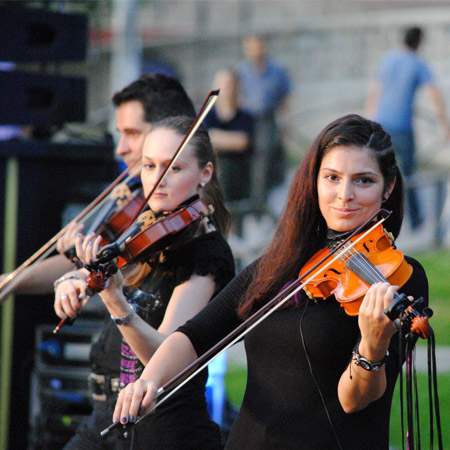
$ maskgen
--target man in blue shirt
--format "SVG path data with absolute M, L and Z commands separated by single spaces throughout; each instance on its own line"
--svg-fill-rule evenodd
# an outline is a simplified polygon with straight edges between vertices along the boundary
M 247 36 L 243 41 L 243 52 L 246 58 L 238 65 L 238 73 L 240 85 L 240 105 L 254 117 L 254 147 L 253 151 L 251 180 L 252 188 L 252 199 L 255 205 L 263 205 L 267 197 L 268 191 L 282 182 L 284 177 L 285 166 L 281 132 L 277 115 L 285 110 L 288 96 L 291 90 L 289 78 L 285 70 L 277 63 L 268 57 L 266 42 L 261 36 Z
M 382 60 L 377 73 L 377 79 L 370 91 L 366 106 L 366 115 L 381 123 L 390 134 L 404 175 L 409 184 L 415 171 L 416 162 L 413 123 L 414 101 L 417 90 L 422 86 L 426 89 L 431 102 L 443 127 L 446 140 L 450 135 L 450 131 L 443 101 L 434 83 L 433 75 L 429 67 L 418 55 L 418 49 L 422 39 L 422 30 L 416 26 L 405 31 L 404 40 L 404 48 L 390 53 Z M 411 226 L 414 230 L 421 225 L 424 219 L 418 200 L 416 191 L 413 186 L 407 186 L 407 196 Z

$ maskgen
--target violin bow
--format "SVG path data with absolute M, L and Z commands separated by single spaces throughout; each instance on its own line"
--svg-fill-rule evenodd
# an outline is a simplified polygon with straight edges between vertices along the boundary
M 144 414 L 133 423 L 137 424 L 169 398 L 182 387 L 205 368 L 213 360 L 230 347 L 240 340 L 254 328 L 289 300 L 306 285 L 313 280 L 319 267 L 328 259 L 331 258 L 320 270 L 326 269 L 342 256 L 341 248 L 348 252 L 349 245 L 353 248 L 357 244 L 388 218 L 391 212 L 383 209 L 381 209 L 366 222 L 359 227 L 349 236 L 342 242 L 333 249 L 325 257 L 299 278 L 285 288 L 272 299 L 253 314 L 205 353 L 190 364 L 184 369 L 158 389 L 157 394 L 157 398 L 164 394 L 167 394 Z M 351 239 L 360 232 L 379 215 L 383 217 L 370 227 L 359 237 L 354 241 L 349 244 Z M 104 429 L 100 434 L 104 436 L 112 430 L 124 425 L 119 422 L 111 424 L 108 428 Z M 302 282 L 307 276 L 308 278 Z
M 0 304 L 2 304 L 20 280 L 19 276 L 27 268 L 33 264 L 45 258 L 55 250 L 57 241 L 66 231 L 70 223 L 64 227 L 44 245 L 12 272 L 7 275 L 0 283 Z M 127 182 L 135 176 L 138 163 L 140 168 L 140 158 L 138 158 L 125 170 L 97 197 L 82 211 L 70 222 L 79 221 L 85 221 L 90 217 L 102 206 L 113 189 L 124 180 Z

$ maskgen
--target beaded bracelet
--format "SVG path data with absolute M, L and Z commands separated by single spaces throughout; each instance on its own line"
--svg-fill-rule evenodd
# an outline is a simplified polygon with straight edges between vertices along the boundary
M 79 275 L 73 274 L 66 274 L 68 275 L 63 275 L 63 276 L 54 281 L 53 286 L 55 291 L 60 283 L 67 280 L 73 279 L 78 280 L 82 280 L 82 279 Z

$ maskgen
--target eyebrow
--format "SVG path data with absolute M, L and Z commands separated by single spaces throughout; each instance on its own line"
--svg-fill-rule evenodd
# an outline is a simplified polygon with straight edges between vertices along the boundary
M 183 162 L 179 157 L 175 160 L 174 164 L 178 163 L 185 164 L 187 163 Z M 143 154 L 142 153 L 142 158 L 148 160 L 153 160 L 153 158 L 147 156 Z M 168 164 L 172 161 L 172 160 L 173 159 L 167 159 L 162 162 Z
M 135 131 L 139 132 L 143 131 L 139 128 L 133 127 L 127 127 L 123 129 L 123 132 L 130 131 Z M 122 132 L 116 127 L 116 131 L 120 133 Z
M 376 172 L 370 171 L 364 171 L 366 172 L 361 172 L 353 174 L 351 175 L 354 176 L 359 176 L 372 175 L 377 177 L 379 176 Z M 335 169 L 325 167 L 320 170 L 324 170 L 340 174 L 341 172 Z

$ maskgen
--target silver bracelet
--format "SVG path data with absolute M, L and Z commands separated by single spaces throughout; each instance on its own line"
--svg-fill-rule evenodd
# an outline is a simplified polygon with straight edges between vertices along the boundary
M 66 274 L 54 281 L 53 285 L 55 292 L 57 289 L 58 285 L 64 281 L 72 279 L 81 280 L 83 279 L 78 275 L 74 274 Z
M 118 325 L 128 325 L 128 324 L 135 315 L 136 313 L 136 307 L 133 303 L 128 303 L 129 307 L 130 307 L 130 311 L 128 315 L 121 317 L 113 317 L 111 314 L 110 316 L 113 322 L 114 322 Z

